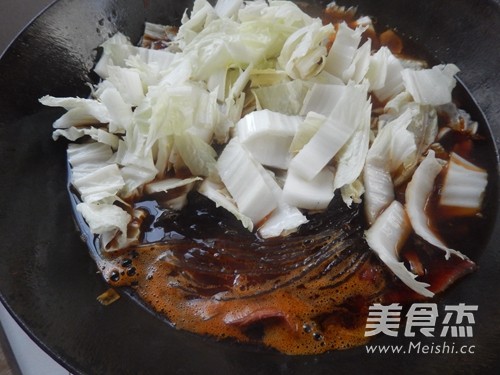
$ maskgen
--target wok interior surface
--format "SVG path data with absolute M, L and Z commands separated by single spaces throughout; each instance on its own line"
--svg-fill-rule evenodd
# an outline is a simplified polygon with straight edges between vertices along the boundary
M 457 342 L 475 346 L 475 353 L 467 355 L 367 354 L 364 347 L 317 356 L 286 356 L 263 348 L 214 340 L 174 329 L 161 317 L 154 314 L 131 295 L 105 308 L 95 301 L 108 287 L 100 276 L 84 242 L 75 229 L 66 186 L 67 182 L 65 143 L 51 141 L 51 124 L 62 112 L 41 107 L 36 100 L 46 94 L 57 96 L 88 96 L 86 82 L 95 79 L 90 71 L 95 58 L 95 47 L 118 30 L 136 42 L 142 33 L 144 21 L 177 25 L 185 8 L 191 6 L 191 1 L 63 0 L 57 2 L 25 30 L 0 60 L 0 142 L 1 164 L 0 233 L 1 237 L 0 288 L 2 300 L 18 321 L 43 348 L 75 374 L 140 374 L 171 373 L 265 374 L 346 373 L 402 371 L 414 373 L 497 373 L 499 364 L 500 340 L 500 311 L 495 289 L 499 282 L 500 256 L 495 244 L 500 241 L 500 226 L 496 223 L 488 246 L 478 260 L 479 270 L 463 280 L 437 300 L 441 312 L 446 304 L 478 305 L 474 336 Z M 496 0 L 473 2 L 466 0 L 444 1 L 338 0 L 339 5 L 359 5 L 359 13 L 374 16 L 379 28 L 394 27 L 401 35 L 423 46 L 432 60 L 458 64 L 462 71 L 459 76 L 478 107 L 464 90 L 461 96 L 464 108 L 484 127 L 488 121 L 495 140 L 500 136 L 500 108 L 494 101 L 500 89 L 499 63 L 500 59 L 500 4 Z M 374 344 L 408 344 L 409 338 L 380 336 L 374 340 Z M 429 344 L 442 342 L 433 338 L 418 337 L 414 340 Z M 498 198 L 496 193 L 490 203 L 492 211 L 497 208 Z

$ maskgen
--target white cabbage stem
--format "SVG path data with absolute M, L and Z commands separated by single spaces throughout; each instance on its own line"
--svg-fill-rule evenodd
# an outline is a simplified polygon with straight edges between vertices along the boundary
M 431 244 L 445 251 L 445 256 L 448 260 L 451 254 L 455 254 L 461 258 L 467 258 L 463 254 L 456 250 L 448 248 L 444 242 L 435 234 L 429 225 L 429 221 L 425 209 L 428 200 L 434 188 L 434 183 L 435 179 L 441 171 L 442 167 L 435 157 L 434 150 L 429 150 L 426 158 L 424 159 L 416 170 L 410 182 L 407 187 L 405 195 L 406 199 L 406 209 L 415 233 Z
M 366 27 L 360 26 L 353 30 L 344 22 L 340 24 L 333 44 L 326 59 L 325 70 L 329 73 L 343 79 L 344 72 L 351 64 L 357 49 L 361 40 L 361 36 Z
M 254 226 L 252 220 L 248 217 L 242 214 L 238 209 L 233 199 L 231 198 L 229 193 L 223 184 L 213 181 L 210 179 L 205 179 L 198 189 L 199 193 L 205 196 L 211 200 L 216 204 L 216 207 L 221 207 L 225 209 L 232 214 L 242 223 L 243 227 L 252 232 Z
M 255 159 L 264 165 L 281 169 L 287 169 L 292 156 L 289 150 L 298 128 L 303 123 L 303 118 L 299 116 L 290 116 L 266 110 L 251 112 L 238 122 L 235 129 L 235 134 L 250 152 Z
M 478 212 L 481 208 L 488 179 L 487 171 L 476 166 L 460 156 L 456 153 L 452 153 L 447 169 L 443 187 L 441 190 L 440 205 L 465 209 L 456 211 L 466 215 L 472 215 Z
M 385 159 L 372 159 L 366 163 L 363 174 L 364 185 L 366 190 L 364 197 L 365 197 L 365 214 L 369 225 L 372 225 L 383 210 L 395 199 L 394 188 L 390 172 L 386 167 Z
M 334 175 L 333 170 L 329 168 L 325 168 L 311 180 L 307 180 L 293 170 L 289 170 L 288 173 L 283 191 L 285 201 L 292 206 L 310 210 L 325 210 L 334 196 L 334 187 L 333 189 Z
M 456 84 L 454 77 L 460 70 L 452 63 L 447 65 L 439 65 L 429 69 L 416 70 L 410 69 L 404 69 L 401 74 L 403 79 L 406 90 L 411 94 L 416 102 L 422 104 L 434 105 L 436 106 L 446 104 L 452 101 L 451 93 Z
M 404 263 L 399 261 L 399 253 L 411 231 L 411 225 L 402 204 L 394 200 L 385 211 L 378 217 L 376 221 L 365 233 L 367 242 L 371 249 L 374 250 L 381 260 L 403 283 L 416 292 L 427 297 L 431 297 L 435 294 L 428 290 L 429 284 L 415 280 L 417 276 L 409 271 L 404 265 Z
M 241 143 L 236 136 L 227 145 L 217 161 L 217 169 L 221 179 L 234 200 L 240 212 L 251 219 L 254 224 L 261 222 L 267 216 L 278 206 L 274 193 L 262 173 L 267 173 L 259 163 L 252 157 L 250 153 Z

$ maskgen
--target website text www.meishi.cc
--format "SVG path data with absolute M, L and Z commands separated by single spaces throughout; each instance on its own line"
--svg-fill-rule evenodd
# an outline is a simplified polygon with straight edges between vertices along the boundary
M 437 354 L 435 355 L 444 354 L 455 354 L 468 355 L 475 354 L 476 345 L 459 345 L 454 342 L 450 343 L 445 342 L 439 343 L 424 344 L 420 341 L 416 342 L 411 342 L 405 345 L 368 345 L 365 347 L 368 354 Z
M 381 334 L 393 337 L 415 338 L 407 344 L 375 344 L 366 346 L 366 353 L 371 354 L 452 354 L 470 355 L 475 354 L 476 345 L 465 344 L 464 340 L 472 340 L 474 335 L 473 328 L 476 322 L 474 314 L 478 311 L 478 305 L 467 305 L 463 303 L 444 306 L 444 311 L 439 313 L 437 303 L 413 303 L 404 314 L 403 306 L 399 304 L 382 305 L 377 303 L 370 306 L 366 324 L 365 336 L 375 336 Z M 430 341 L 418 340 L 418 335 L 425 337 Z

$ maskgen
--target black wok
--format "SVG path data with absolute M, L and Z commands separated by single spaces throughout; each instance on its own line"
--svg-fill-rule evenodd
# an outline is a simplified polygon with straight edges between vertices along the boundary
M 185 7 L 191 5 L 189 1 L 155 0 L 60 0 L 53 5 L 24 30 L 0 59 L 0 289 L 2 302 L 31 337 L 56 360 L 74 374 L 342 374 L 358 373 L 473 374 L 500 373 L 500 308 L 498 288 L 500 281 L 500 224 L 485 230 L 493 235 L 484 237 L 485 251 L 476 258 L 480 269 L 463 280 L 437 300 L 441 311 L 444 305 L 462 303 L 478 306 L 473 338 L 456 339 L 457 345 L 474 345 L 474 354 L 367 354 L 365 347 L 313 356 L 295 357 L 252 346 L 223 342 L 176 330 L 137 301 L 125 290 L 118 302 L 106 307 L 96 302 L 96 297 L 107 289 L 74 225 L 66 185 L 65 143 L 51 141 L 51 124 L 62 112 L 41 107 L 36 100 L 47 93 L 56 96 L 87 96 L 88 92 L 85 82 L 95 79 L 89 72 L 94 62 L 94 48 L 119 29 L 136 42 L 141 34 L 145 20 L 161 23 L 178 23 Z M 377 25 L 394 27 L 404 36 L 423 46 L 426 53 L 434 61 L 453 62 L 461 68 L 460 79 L 468 90 L 459 89 L 458 97 L 467 111 L 485 127 L 489 124 L 492 133 L 491 152 L 495 161 L 500 133 L 500 2 L 496 0 L 352 0 L 338 0 L 339 4 L 359 4 L 360 13 L 376 16 Z M 498 203 L 497 170 L 491 181 L 495 186 L 488 208 L 495 213 Z M 376 344 L 407 344 L 405 337 L 391 338 L 386 336 L 374 339 Z M 431 345 L 434 340 L 421 337 L 420 341 Z

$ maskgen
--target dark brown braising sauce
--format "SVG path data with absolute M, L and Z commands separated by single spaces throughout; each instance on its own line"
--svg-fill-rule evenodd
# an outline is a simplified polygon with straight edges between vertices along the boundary
M 336 196 L 325 213 L 309 215 L 310 222 L 288 237 L 264 240 L 244 229 L 234 217 L 197 193 L 190 193 L 188 204 L 180 213 L 159 208 L 164 197 L 157 195 L 143 197 L 132 205 L 145 213 L 141 223 L 142 245 L 114 252 L 103 253 L 95 249 L 95 257 L 103 276 L 114 287 L 133 287 L 138 296 L 178 328 L 223 339 L 231 338 L 244 342 L 260 342 L 287 354 L 316 354 L 335 349 L 344 349 L 364 344 L 367 340 L 364 335 L 368 308 L 372 303 L 409 302 L 422 299 L 393 276 L 368 247 L 363 237 L 366 227 L 362 204 L 349 208 Z M 453 256 L 445 261 L 444 252 L 427 244 L 413 233 L 400 254 L 402 259 L 421 281 L 430 282 L 432 291 L 439 293 L 461 276 L 476 269 L 474 262 Z M 428 213 L 434 229 L 446 242 L 470 256 L 477 255 L 481 245 L 476 236 L 486 236 L 484 229 L 475 232 L 469 229 L 483 227 L 489 216 L 483 214 L 457 219 L 443 212 L 437 203 L 442 179 L 441 175 L 428 205 Z M 454 131 L 442 143 L 447 153 L 453 150 L 490 171 L 496 166 L 481 138 Z M 387 33 L 381 39 L 370 29 L 366 35 L 374 39 L 375 47 L 385 43 L 401 50 L 400 40 L 393 32 Z M 322 15 L 325 22 L 341 20 L 343 16 L 334 10 Z M 385 103 L 374 102 L 374 113 L 379 113 Z M 350 10 L 343 17 L 350 23 L 354 18 Z M 449 125 L 445 117 L 440 115 L 440 127 Z M 404 203 L 404 189 L 397 192 L 398 199 Z
M 180 212 L 167 214 L 147 230 L 162 236 L 165 240 L 108 254 L 100 260 L 101 271 L 110 284 L 117 286 L 134 286 L 139 296 L 152 306 L 155 310 L 164 314 L 179 328 L 223 338 L 235 338 L 241 341 L 260 341 L 283 352 L 293 354 L 308 354 L 360 345 L 366 341 L 364 334 L 367 307 L 386 289 L 388 274 L 371 253 L 363 239 L 363 224 L 359 206 L 350 210 L 337 198 L 326 213 L 312 215 L 310 222 L 302 227 L 299 232 L 285 238 L 263 240 L 243 229 L 239 223 L 207 199 L 193 192 L 187 207 Z M 149 200 L 147 210 L 153 211 Z

